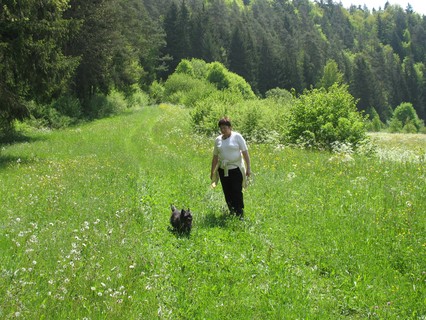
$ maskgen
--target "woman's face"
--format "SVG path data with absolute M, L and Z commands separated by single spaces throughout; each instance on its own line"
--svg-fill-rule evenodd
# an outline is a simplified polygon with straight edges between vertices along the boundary
M 226 125 L 221 125 L 219 128 L 221 133 L 224 137 L 228 137 L 231 133 L 231 127 Z

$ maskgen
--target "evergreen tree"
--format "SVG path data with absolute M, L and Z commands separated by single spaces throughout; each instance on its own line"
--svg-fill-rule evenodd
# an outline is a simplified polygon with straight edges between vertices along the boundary
M 319 88 L 323 88 L 327 89 L 333 85 L 333 84 L 337 84 L 339 85 L 343 83 L 343 75 L 339 70 L 337 63 L 333 60 L 329 60 L 325 66 L 324 68 L 323 75 L 320 81 L 318 82 L 317 87 Z
M 370 107 L 374 105 L 374 82 L 375 80 L 371 68 L 364 55 L 359 54 L 355 56 L 353 70 L 353 78 L 350 85 L 351 92 L 354 97 L 359 100 L 358 104 L 358 108 L 361 110 L 368 111 Z
M 120 8 L 116 1 L 108 0 L 101 2 L 94 0 L 89 1 L 85 0 L 71 0 L 69 9 L 66 13 L 70 19 L 77 19 L 81 21 L 82 25 L 77 37 L 67 45 L 67 51 L 75 56 L 79 56 L 81 60 L 75 76 L 74 91 L 86 109 L 90 100 L 95 94 L 100 93 L 107 94 L 113 86 L 112 74 L 114 65 L 113 64 L 115 55 L 123 49 L 126 44 L 120 33 L 119 18 Z
M 279 68 L 279 60 L 276 48 L 274 44 L 273 40 L 265 35 L 260 49 L 260 55 L 258 67 L 258 89 L 261 94 L 265 94 L 269 90 L 274 88 L 278 86 L 279 82 L 279 76 L 278 72 Z
M 205 46 L 204 48 L 205 40 L 205 32 L 206 34 L 205 21 L 207 20 L 207 16 L 203 5 L 201 8 L 195 9 L 192 13 L 192 17 L 190 23 L 190 34 L 189 38 L 191 50 L 191 57 L 207 60 L 205 58 Z
M 414 107 L 417 113 L 420 117 L 424 117 L 424 104 L 425 100 L 422 93 L 423 93 L 422 87 L 424 84 L 424 77 L 423 73 L 424 69 L 421 65 L 415 66 L 414 62 L 412 57 L 408 57 L 404 59 L 403 66 L 405 80 L 407 84 L 407 94 L 405 97 L 405 101 L 410 101 Z
M 38 102 L 48 102 L 53 98 L 57 97 L 66 90 L 68 82 L 76 66 L 77 60 L 64 54 L 61 47 L 73 30 L 71 22 L 63 18 L 63 13 L 68 4 L 67 1 L 53 2 L 46 6 L 43 2 L 19 1 L 3 1 L 1 5 L 0 18 L 0 131 L 6 131 L 11 128 L 11 124 L 14 119 L 21 119 L 28 115 L 25 105 L 25 100 L 34 100 Z
M 253 43 L 248 29 L 244 28 L 244 24 L 240 24 L 235 27 L 231 41 L 228 58 L 229 64 L 229 69 L 243 77 L 247 81 L 251 84 L 252 88 L 255 88 L 255 75 L 254 73 L 255 55 Z

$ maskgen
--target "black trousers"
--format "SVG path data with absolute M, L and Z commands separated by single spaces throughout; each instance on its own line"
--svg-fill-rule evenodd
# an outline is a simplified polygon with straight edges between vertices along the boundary
M 238 168 L 228 170 L 228 177 L 224 177 L 224 170 L 219 168 L 218 170 L 221 183 L 226 202 L 231 213 L 242 217 L 244 207 L 242 187 L 243 177 L 240 169 Z

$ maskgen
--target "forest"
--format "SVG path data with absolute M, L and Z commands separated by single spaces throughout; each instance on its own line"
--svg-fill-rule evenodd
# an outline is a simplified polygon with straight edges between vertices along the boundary
M 183 59 L 199 59 L 209 63 L 217 62 L 247 81 L 256 96 L 262 98 L 272 90 L 279 88 L 298 96 L 306 90 L 330 86 L 334 81 L 345 85 L 356 102 L 357 109 L 385 124 L 390 121 L 397 106 L 406 103 L 412 105 L 420 121 L 426 120 L 426 17 L 414 12 L 409 4 L 406 8 L 386 3 L 378 10 L 353 6 L 347 9 L 335 1 L 283 0 L 66 0 L 20 1 L 2 0 L 0 15 L 0 132 L 11 130 L 15 120 L 30 119 L 67 119 L 66 124 L 77 120 L 101 117 L 113 111 L 114 106 L 106 104 L 106 96 L 116 92 L 130 101 L 139 91 L 152 99 L 153 86 L 164 84 Z

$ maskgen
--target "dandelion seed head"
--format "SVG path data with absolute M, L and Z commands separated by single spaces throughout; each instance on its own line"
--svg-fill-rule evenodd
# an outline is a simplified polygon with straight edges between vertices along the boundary
M 292 180 L 296 177 L 296 174 L 293 172 L 289 172 L 287 175 L 287 179 L 291 181 Z

